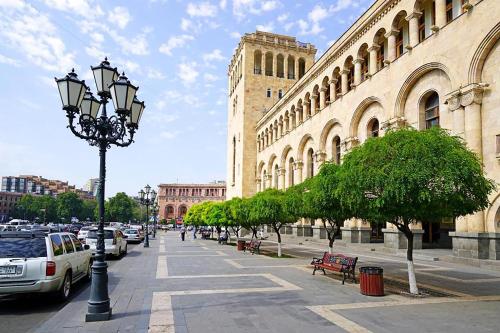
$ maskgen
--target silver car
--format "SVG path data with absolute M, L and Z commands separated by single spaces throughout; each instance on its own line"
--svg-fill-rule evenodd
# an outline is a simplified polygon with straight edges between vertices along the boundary
M 136 243 L 140 243 L 142 240 L 142 236 L 139 230 L 135 229 L 127 229 L 123 232 L 126 237 L 127 235 L 126 241 L 129 243 L 135 242 Z
M 127 254 L 128 248 L 126 238 L 121 231 L 115 228 L 108 227 L 104 228 L 105 248 L 105 254 L 109 255 L 113 255 L 115 257 L 119 257 Z M 88 231 L 85 243 L 89 245 L 92 252 L 94 254 L 96 253 L 97 239 L 97 229 L 92 229 Z
M 73 234 L 64 232 L 60 233 L 24 232 L 0 232 L 0 294 L 41 293 L 56 292 L 61 299 L 65 300 L 69 297 L 73 284 L 82 279 L 90 280 L 92 259 L 91 252 L 87 246 L 82 245 Z

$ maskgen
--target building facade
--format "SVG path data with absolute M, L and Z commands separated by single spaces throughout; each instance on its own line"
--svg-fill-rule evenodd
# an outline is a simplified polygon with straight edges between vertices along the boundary
M 271 187 L 284 189 L 316 174 L 321 164 L 327 160 L 340 163 L 344 154 L 370 137 L 382 135 L 388 129 L 408 125 L 421 129 L 438 125 L 464 138 L 468 146 L 481 157 L 487 177 L 500 183 L 500 51 L 500 2 L 495 0 L 377 0 L 309 69 L 302 78 L 295 82 L 265 114 L 255 114 L 258 120 L 251 136 L 255 141 L 248 146 L 242 145 L 240 154 L 256 154 L 250 159 L 245 159 L 245 163 L 254 163 L 254 172 L 248 174 L 245 182 L 237 178 L 229 197 L 236 195 L 245 195 Z M 491 205 L 487 210 L 453 221 L 416 225 L 417 247 L 422 241 L 433 244 L 437 238 L 448 242 L 457 256 L 485 259 L 500 259 L 500 192 L 496 191 L 490 196 Z M 405 248 L 404 238 L 390 223 L 383 230 L 360 220 L 345 221 L 342 239 L 349 242 L 367 242 L 382 238 L 387 247 Z M 227 153 L 230 170 L 235 167 L 233 137 L 228 136 Z M 229 113 L 229 134 L 244 122 Z M 259 68 L 252 55 L 260 49 L 256 48 L 246 55 L 246 67 Z M 264 80 L 263 76 L 248 69 L 248 82 Z M 263 95 L 265 85 L 254 84 L 245 88 Z M 254 113 L 258 105 L 242 110 L 241 114 Z M 236 54 L 248 43 L 244 36 Z M 281 52 L 278 47 L 273 52 Z
M 165 219 L 170 220 L 174 219 L 181 221 L 187 211 L 192 205 L 205 201 L 224 201 L 226 197 L 226 183 L 223 181 L 218 181 L 208 184 L 159 184 L 158 189 L 159 215 L 159 219 Z
M 97 195 L 99 182 L 99 178 L 90 178 L 86 183 L 83 189 L 86 192 L 91 193 L 95 198 Z
M 70 185 L 66 182 L 58 180 L 50 180 L 40 176 L 26 175 L 22 175 L 18 176 L 10 176 L 2 177 L 2 181 L 1 192 L 10 192 L 56 196 L 59 194 L 67 192 L 73 192 L 83 199 L 93 199 L 94 197 L 93 193 L 78 189 L 74 185 Z
M 6 222 L 9 221 L 9 217 L 11 217 L 11 213 L 14 209 L 16 204 L 21 198 L 23 194 L 21 193 L 9 192 L 5 192 L 1 191 L 0 194 L 0 223 Z

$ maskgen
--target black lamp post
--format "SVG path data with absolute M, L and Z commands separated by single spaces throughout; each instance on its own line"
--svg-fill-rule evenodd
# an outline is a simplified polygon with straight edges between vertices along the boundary
M 149 206 L 152 205 L 156 198 L 156 191 L 152 190 L 150 186 L 146 185 L 144 189 L 139 191 L 139 196 L 140 202 L 141 204 L 146 206 L 146 229 L 144 245 L 145 248 L 149 247 L 149 235 L 148 237 L 149 231 Z
M 135 95 L 138 88 L 131 84 L 123 72 L 120 77 L 116 68 L 112 68 L 106 58 L 97 66 L 91 67 L 100 99 L 94 97 L 83 80 L 79 80 L 74 70 L 61 79 L 56 79 L 63 107 L 69 122 L 68 126 L 74 135 L 99 148 L 100 162 L 99 186 L 98 191 L 99 221 L 97 235 L 96 255 L 93 262 L 91 290 L 86 317 L 86 322 L 109 320 L 112 313 L 108 292 L 108 285 L 107 264 L 105 260 L 104 231 L 104 211 L 106 159 L 106 150 L 112 146 L 125 147 L 131 144 L 145 106 L 143 102 L 138 101 Z M 105 108 L 110 98 L 113 102 L 117 115 L 108 116 Z M 98 115 L 100 108 L 102 112 Z
M 153 220 L 154 224 L 153 233 L 153 238 L 157 237 L 156 236 L 157 224 L 157 216 L 159 208 L 158 204 L 158 200 L 155 200 L 152 207 Z

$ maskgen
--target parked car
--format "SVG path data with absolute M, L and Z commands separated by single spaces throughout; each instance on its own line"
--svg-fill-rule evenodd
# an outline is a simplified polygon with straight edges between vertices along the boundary
M 134 243 L 139 243 L 141 242 L 143 237 L 138 229 L 127 229 L 122 233 L 127 236 L 126 241 L 129 243 L 136 242 Z
M 112 255 L 118 257 L 122 255 L 126 255 L 128 250 L 127 245 L 126 236 L 119 230 L 115 228 L 106 227 L 104 228 L 105 248 L 105 255 Z M 93 255 L 95 255 L 96 251 L 97 239 L 97 229 L 92 229 L 88 231 L 85 243 L 89 245 Z
M 79 231 L 77 235 L 77 237 L 81 242 L 85 243 L 85 240 L 87 236 L 89 230 L 93 229 L 96 227 L 84 226 Z
M 62 300 L 66 300 L 70 295 L 73 284 L 82 279 L 90 280 L 92 259 L 91 252 L 88 246 L 82 245 L 74 235 L 69 233 L 18 232 L 0 232 L 0 294 L 43 293 L 56 292 Z

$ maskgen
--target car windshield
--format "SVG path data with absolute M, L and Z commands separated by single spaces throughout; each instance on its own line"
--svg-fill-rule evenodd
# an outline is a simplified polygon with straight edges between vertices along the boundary
M 97 239 L 97 230 L 89 230 L 87 234 L 87 238 L 93 239 Z M 104 230 L 104 233 L 105 239 L 113 239 L 113 230 Z
M 46 257 L 47 255 L 45 238 L 31 238 L 27 239 L 23 238 L 2 238 L 0 241 L 0 258 L 29 258 Z
M 124 231 L 126 232 L 124 233 L 129 234 L 137 234 L 137 230 L 133 229 L 129 229 Z

